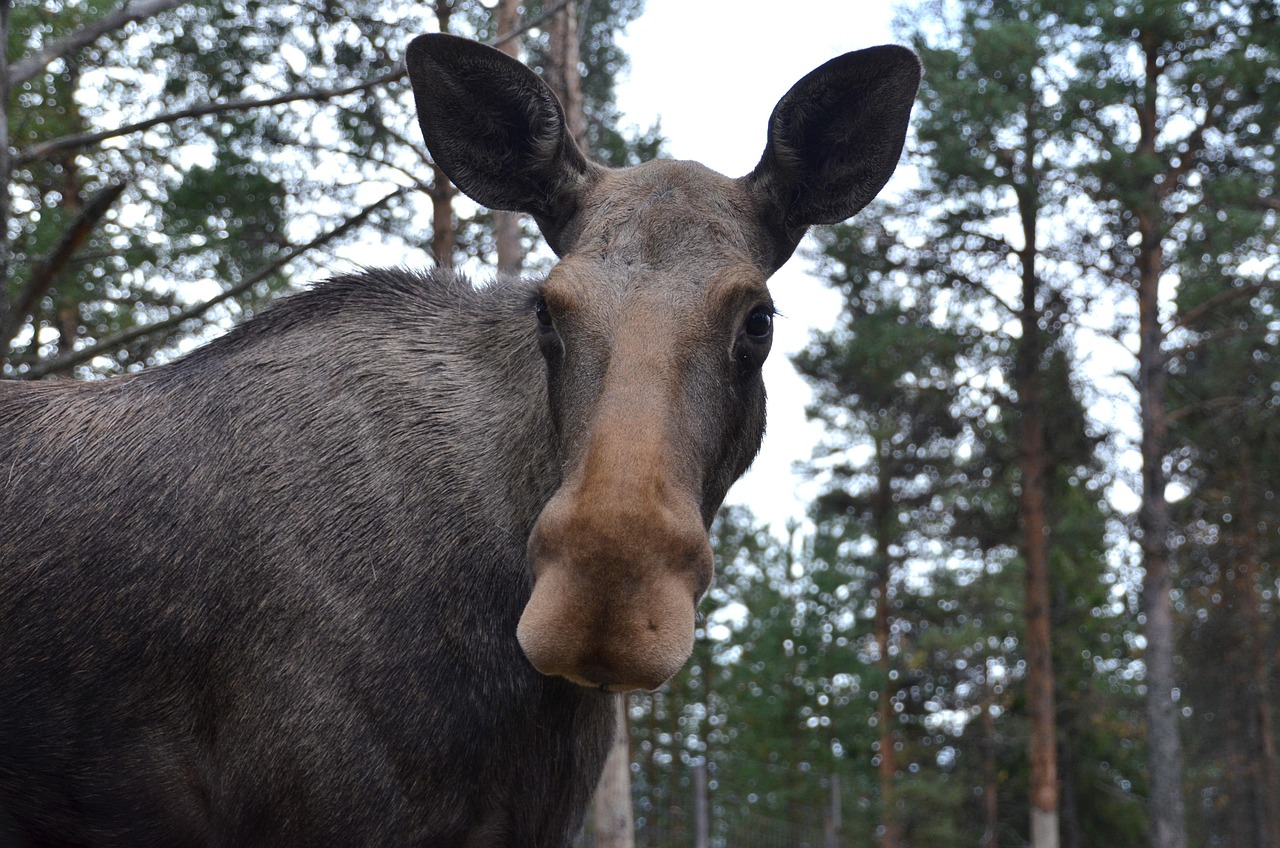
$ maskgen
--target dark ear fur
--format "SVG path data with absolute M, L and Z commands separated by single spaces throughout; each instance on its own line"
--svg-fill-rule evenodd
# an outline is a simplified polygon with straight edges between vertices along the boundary
M 595 169 L 569 136 L 564 112 L 553 91 L 527 67 L 493 48 L 463 38 L 442 34 L 417 36 L 408 47 L 406 62 L 425 141 L 435 162 L 462 192 L 488 208 L 532 213 L 552 249 L 561 255 L 570 245 L 560 243 L 562 232 L 577 210 L 579 200 Z
M 909 115 L 920 79 L 920 63 L 914 54 L 904 47 L 888 45 L 847 53 L 817 68 L 794 85 L 776 106 L 770 118 L 766 150 L 753 172 L 744 179 L 759 202 L 776 243 L 776 263 L 780 266 L 791 254 L 810 225 L 842 222 L 862 208 L 882 189 L 896 167 L 905 138 Z

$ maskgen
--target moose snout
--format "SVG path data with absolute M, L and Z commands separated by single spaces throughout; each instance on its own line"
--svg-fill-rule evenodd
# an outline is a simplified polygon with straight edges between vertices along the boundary
M 682 667 L 692 653 L 697 603 L 709 585 L 713 569 L 712 551 L 697 508 L 691 504 L 649 503 L 630 498 L 594 499 L 562 492 L 552 498 L 537 521 L 529 541 L 529 559 L 534 577 L 533 592 L 518 624 L 517 638 L 526 656 L 541 673 L 562 677 L 584 686 L 614 690 L 655 689 Z

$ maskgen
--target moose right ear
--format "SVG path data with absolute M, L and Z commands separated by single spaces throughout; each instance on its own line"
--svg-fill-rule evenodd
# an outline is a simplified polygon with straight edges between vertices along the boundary
M 552 249 L 561 255 L 572 246 L 566 242 L 565 229 L 575 215 L 582 195 L 598 169 L 581 152 L 569 134 L 564 112 L 553 91 L 527 67 L 497 50 L 470 40 L 445 34 L 429 34 L 416 37 L 407 48 L 406 63 L 426 144 L 435 162 L 462 192 L 490 209 L 527 212 L 534 217 Z

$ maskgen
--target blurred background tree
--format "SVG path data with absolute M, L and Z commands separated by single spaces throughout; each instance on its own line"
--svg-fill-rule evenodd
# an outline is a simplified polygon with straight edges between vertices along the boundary
M 812 824 L 829 805 L 827 770 L 840 775 L 846 832 L 887 845 L 1280 845 L 1274 703 L 1279 664 L 1275 424 L 1280 402 L 1276 175 L 1280 36 L 1274 4 L 966 2 L 916 4 L 902 15 L 901 35 L 920 51 L 926 70 L 909 146 L 912 179 L 857 220 L 817 236 L 817 268 L 845 298 L 834 332 L 817 335 L 795 364 L 814 384 L 814 414 L 829 434 L 811 466 L 827 487 L 813 508 L 814 537 L 793 539 L 786 582 L 762 567 L 728 609 L 748 609 L 715 649 L 726 657 L 747 656 L 759 632 L 815 655 L 825 626 L 842 641 L 811 678 L 779 651 L 750 669 L 767 702 L 755 706 L 732 686 L 718 691 L 740 752 L 751 734 L 809 758 L 785 771 L 789 780 L 811 773 L 802 790 L 758 770 L 747 807 L 800 790 L 809 811 L 770 807 L 767 820 L 791 816 L 793 841 L 769 841 L 763 830 L 735 832 L 725 845 L 820 844 Z M 831 745 L 819 753 L 778 736 L 787 714 L 824 680 L 857 681 L 854 691 L 805 742 Z M 1133 445 L 1144 459 L 1134 474 L 1116 460 Z M 832 597 L 830 620 L 795 629 Z

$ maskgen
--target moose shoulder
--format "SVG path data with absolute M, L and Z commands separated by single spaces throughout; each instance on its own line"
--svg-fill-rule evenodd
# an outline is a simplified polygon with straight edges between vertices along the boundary
M 459 189 L 486 206 L 532 213 L 561 262 L 542 280 L 501 280 L 479 289 L 452 272 L 373 271 L 332 280 L 281 304 L 183 360 L 126 378 L 91 384 L 0 385 L 0 846 L 287 845 L 567 846 L 578 829 L 610 740 L 613 691 L 660 686 L 690 655 L 696 606 L 713 575 L 707 529 L 728 488 L 755 457 L 765 424 L 761 366 L 770 348 L 773 308 L 765 283 L 811 225 L 838 222 L 858 211 L 887 182 L 899 156 L 920 68 L 910 51 L 888 46 L 842 55 L 803 78 L 775 107 L 759 167 L 735 180 L 690 162 L 656 161 L 622 171 L 599 167 L 573 145 L 556 97 L 527 68 L 489 48 L 441 34 L 413 41 L 407 61 L 428 148 Z

